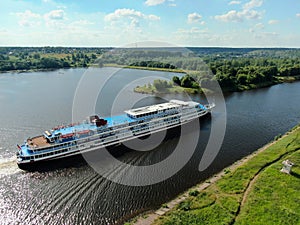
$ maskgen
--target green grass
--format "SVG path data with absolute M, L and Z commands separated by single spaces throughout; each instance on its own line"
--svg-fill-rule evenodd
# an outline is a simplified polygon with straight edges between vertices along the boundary
M 300 212 L 299 208 L 300 204 L 300 196 L 299 192 L 300 182 L 300 151 L 286 157 L 299 166 L 292 168 L 293 173 L 289 176 L 278 172 L 282 166 L 280 161 L 267 168 L 259 177 L 254 186 L 245 204 L 236 220 L 236 224 L 248 224 L 247 221 L 252 220 L 251 224 L 300 224 Z
M 134 91 L 138 93 L 149 94 L 175 94 L 179 93 L 196 94 L 204 92 L 200 89 L 190 88 L 186 88 L 175 85 L 170 88 L 166 88 L 163 90 L 158 90 L 152 85 L 145 85 L 143 86 L 136 86 L 138 87 L 134 88 Z
M 124 68 L 135 69 L 147 70 L 154 71 L 172 72 L 173 73 L 185 73 L 185 71 L 181 69 L 175 69 L 163 68 L 147 67 L 131 66 L 124 66 Z
M 283 82 L 290 83 L 295 81 L 300 80 L 300 75 L 298 76 L 281 76 L 277 77 L 279 82 Z
M 114 67 L 128 69 L 146 70 L 155 71 L 165 72 L 180 73 L 185 73 L 185 71 L 181 69 L 173 69 L 163 68 L 147 67 L 134 66 L 122 65 L 114 63 L 106 63 L 102 66 L 107 67 Z
M 295 129 L 290 133 L 236 169 L 226 174 L 219 180 L 195 196 L 190 196 L 164 216 L 159 217 L 154 223 L 155 225 L 194 224 L 248 224 L 300 224 L 300 196 L 299 192 L 300 182 L 300 129 Z M 289 175 L 281 173 L 282 161 L 288 158 L 296 164 L 292 169 L 293 173 Z M 254 177 L 258 177 L 247 193 L 245 203 L 241 205 L 242 200 L 247 189 L 251 181 Z

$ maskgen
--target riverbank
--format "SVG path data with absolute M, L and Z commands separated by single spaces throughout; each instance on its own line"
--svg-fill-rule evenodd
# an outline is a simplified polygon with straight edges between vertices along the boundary
M 116 64 L 112 63 L 107 63 L 102 65 L 104 67 L 115 67 L 124 69 L 128 69 L 145 70 L 154 71 L 163 72 L 180 73 L 185 73 L 185 71 L 180 69 L 161 68 L 151 67 L 132 66 Z
M 138 86 L 134 88 L 134 92 L 144 94 L 176 94 L 181 93 L 196 94 L 210 91 L 213 92 L 213 90 L 203 90 L 200 88 L 188 88 L 182 87 L 178 85 L 171 85 L 171 87 L 168 87 L 161 90 L 157 90 L 153 84 L 146 84 L 142 86 Z M 239 92 L 256 89 L 269 87 L 275 85 L 283 83 L 291 83 L 300 80 L 300 75 L 298 76 L 278 77 L 273 81 L 263 82 L 256 84 L 241 85 L 230 87 L 222 87 L 222 91 L 225 93 L 234 92 Z
M 149 86 L 146 85 L 142 86 L 138 86 L 134 88 L 134 92 L 144 94 L 176 94 L 181 93 L 196 94 L 203 93 L 203 90 L 199 88 L 199 89 L 190 88 L 186 88 L 178 86 L 173 86 L 170 88 L 166 88 L 163 90 L 158 91 L 153 85 Z
M 288 221 L 288 224 L 297 224 L 300 220 L 300 214 L 298 209 L 300 198 L 297 192 L 300 182 L 300 125 L 287 132 L 283 137 L 277 136 L 274 141 L 261 148 L 252 154 L 239 161 L 202 183 L 190 189 L 173 200 L 165 204 L 159 209 L 134 219 L 126 224 L 142 225 L 155 224 L 155 225 L 168 224 L 222 224 L 270 224 L 280 224 Z M 282 161 L 288 159 L 295 163 L 291 175 L 281 173 Z

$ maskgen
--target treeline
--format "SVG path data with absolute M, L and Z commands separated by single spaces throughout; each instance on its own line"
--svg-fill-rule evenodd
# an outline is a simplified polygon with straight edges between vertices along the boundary
M 191 88 L 198 89 L 200 88 L 198 81 L 197 83 L 194 78 L 187 74 L 185 75 L 180 78 L 178 76 L 174 76 L 172 79 L 173 83 L 181 87 L 187 88 Z
M 142 61 L 138 62 L 132 63 L 128 66 L 144 67 L 153 68 L 157 68 L 172 69 L 176 69 L 177 67 L 169 63 L 160 62 L 156 61 Z
M 109 50 L 110 49 L 90 48 L 74 48 L 52 47 L 39 47 L 35 48 L 27 47 L 0 47 L 0 71 L 13 71 L 15 70 L 20 71 L 35 70 L 46 69 L 54 69 L 76 67 L 86 67 L 94 63 L 94 62 L 100 55 Z
M 226 88 L 230 88 L 234 90 L 243 90 L 245 86 L 254 85 L 258 85 L 262 84 L 269 85 L 277 81 L 279 77 L 294 76 L 300 75 L 300 59 L 283 59 L 261 58 L 250 59 L 248 58 L 241 58 L 243 59 L 221 60 L 223 61 L 217 60 L 209 62 L 209 66 L 216 79 L 222 87 Z
M 1 71 L 23 70 L 42 69 L 50 69 L 67 68 L 71 67 L 70 63 L 68 62 L 63 59 L 51 58 L 40 58 L 42 59 L 28 60 L 1 60 L 0 58 L 0 71 Z
M 160 92 L 164 92 L 169 88 L 173 88 L 177 86 L 184 88 L 186 88 L 199 89 L 200 87 L 198 83 L 189 75 L 185 75 L 180 78 L 178 76 L 174 76 L 172 79 L 172 81 L 169 81 L 169 82 L 165 80 L 159 79 L 154 80 L 152 85 L 156 90 Z M 151 89 L 151 84 L 148 84 L 148 89 Z M 146 86 L 145 88 L 147 88 Z
M 113 48 L 102 48 L 82 47 L 54 47 L 47 46 L 43 47 L 0 47 L 0 55 L 8 55 L 12 54 L 16 55 L 21 54 L 27 54 L 25 55 L 37 53 L 44 54 L 71 54 L 75 52 L 81 52 L 86 54 L 93 53 L 98 54 L 102 54 L 112 49 Z

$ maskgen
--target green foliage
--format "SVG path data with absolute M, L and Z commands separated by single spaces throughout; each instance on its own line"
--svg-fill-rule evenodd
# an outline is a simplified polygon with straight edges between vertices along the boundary
M 239 208 L 239 200 L 238 196 L 232 195 L 233 196 L 227 195 L 221 195 L 223 196 L 219 196 L 218 200 L 220 205 L 225 210 L 231 213 L 232 214 L 236 214 Z
M 163 208 L 169 208 L 167 204 L 163 204 L 162 207 Z
M 189 195 L 192 196 L 197 197 L 195 196 L 199 195 L 200 192 L 197 190 L 193 190 L 189 192 Z
M 262 224 L 300 224 L 300 213 L 299 209 L 300 199 L 299 191 L 300 163 L 300 129 L 293 128 L 293 132 L 279 140 L 262 152 L 258 154 L 232 172 L 225 175 L 222 179 L 211 185 L 196 196 L 190 196 L 176 207 L 165 215 L 154 222 L 155 225 L 171 225 L 176 224 L 180 225 L 217 224 L 257 225 Z M 281 173 L 282 161 L 288 159 L 295 163 L 291 175 Z M 249 188 L 249 183 L 257 174 L 258 176 L 247 193 L 244 205 L 240 205 L 247 187 Z
M 155 90 L 162 91 L 163 91 L 167 89 L 168 88 L 172 87 L 172 84 L 168 83 L 166 80 L 162 80 L 159 79 L 155 80 L 154 79 L 153 86 L 157 89 Z
M 169 64 L 171 63 L 167 63 L 156 61 L 138 61 L 140 62 L 135 62 L 130 64 L 129 66 L 145 67 L 158 68 L 172 69 L 176 69 L 176 66 Z
M 176 84 L 180 86 L 181 82 L 179 77 L 178 76 L 174 76 L 172 79 L 172 81 Z
M 298 192 L 299 188 L 299 180 L 300 168 L 296 167 L 292 168 L 293 172 L 292 175 L 288 175 L 278 172 L 282 166 L 281 160 L 268 168 L 267 168 L 265 172 L 261 174 L 249 196 L 248 200 L 242 209 L 236 221 L 236 224 L 249 224 L 249 220 L 253 224 L 300 224 L 300 211 L 299 213 L 300 196 Z M 300 165 L 300 153 L 298 151 L 289 157 L 287 157 L 297 165 Z
M 132 49 L 121 49 L 105 54 L 111 48 L 74 48 L 52 47 L 41 47 L 35 48 L 27 47 L 23 48 L 11 47 L 0 47 L 0 71 L 25 70 L 66 68 L 73 67 L 87 67 L 95 63 L 101 67 L 109 64 L 126 66 L 130 65 L 153 70 L 172 70 L 176 69 L 177 72 L 187 71 L 191 75 L 186 75 L 181 78 L 174 76 L 173 83 L 184 88 L 190 88 L 189 93 L 200 93 L 199 80 L 202 87 L 207 87 L 212 80 L 218 81 L 223 90 L 232 91 L 237 91 L 268 86 L 280 82 L 293 81 L 290 76 L 296 76 L 300 75 L 300 50 L 296 49 L 241 49 L 219 48 L 189 48 L 194 52 L 184 53 L 175 49 L 170 50 Z M 159 83 L 158 86 L 160 91 L 165 91 L 170 87 L 169 83 Z
M 198 195 L 193 198 L 191 198 L 192 200 L 191 209 L 199 209 L 203 208 L 208 207 L 216 202 L 217 196 L 213 193 L 205 191 L 201 191 Z
M 158 221 L 153 224 L 175 225 L 199 225 L 206 224 L 217 225 L 215 224 L 221 225 L 230 224 L 234 217 L 232 214 L 227 213 L 224 209 L 217 205 L 213 205 L 210 207 L 205 208 L 198 210 L 191 210 L 183 211 L 185 210 L 180 211 L 175 214 L 175 213 L 170 214 L 169 216 L 160 221 Z
M 73 48 L 51 47 L 38 47 L 34 48 L 28 47 L 0 47 L 0 71 L 25 70 L 49 69 L 53 69 L 75 67 L 86 67 L 90 65 L 99 55 L 104 53 L 108 49 L 88 48 Z
M 194 80 L 188 75 L 183 76 L 180 80 L 180 86 L 185 87 L 187 88 L 192 87 L 192 83 Z
M 226 174 L 230 173 L 232 171 L 229 169 L 225 169 L 224 172 Z
M 178 208 L 178 209 L 182 210 L 187 211 L 191 209 L 191 205 L 192 203 L 190 199 L 186 200 L 182 202 L 179 203 Z

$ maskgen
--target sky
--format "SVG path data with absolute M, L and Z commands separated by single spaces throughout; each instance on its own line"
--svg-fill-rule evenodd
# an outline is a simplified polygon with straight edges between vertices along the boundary
M 200 47 L 293 47 L 300 48 L 300 0 L 294 0 L 168 0 L 59 0 L 1 0 L 0 7 L 0 46 L 59 46 L 94 47 L 121 47 L 129 44 L 148 41 L 155 41 L 183 47 L 195 46 Z

